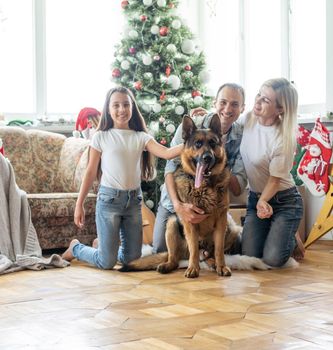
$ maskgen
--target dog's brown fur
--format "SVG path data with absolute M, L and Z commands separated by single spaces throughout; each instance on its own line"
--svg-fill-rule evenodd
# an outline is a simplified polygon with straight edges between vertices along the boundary
M 191 278 L 199 277 L 199 248 L 204 249 L 212 253 L 215 258 L 215 268 L 218 275 L 223 276 L 231 276 L 231 271 L 225 264 L 224 256 L 225 244 L 225 232 L 229 233 L 228 238 L 228 249 L 238 234 L 231 230 L 227 230 L 227 214 L 229 202 L 228 187 L 230 174 L 226 164 L 226 153 L 222 144 L 222 136 L 220 118 L 216 115 L 211 118 L 210 129 L 198 129 L 191 118 L 184 116 L 183 121 L 183 135 L 185 146 L 181 156 L 181 164 L 174 174 L 177 192 L 180 200 L 185 203 L 191 203 L 205 211 L 209 216 L 199 224 L 193 224 L 183 221 L 185 240 L 180 231 L 179 217 L 172 215 L 167 222 L 166 239 L 168 253 L 162 253 L 138 259 L 125 266 L 121 271 L 138 270 L 146 270 L 156 268 L 159 273 L 168 273 L 176 269 L 181 259 L 189 259 L 189 264 L 184 276 Z M 196 165 L 199 161 L 209 165 L 203 180 L 198 188 L 195 187 Z

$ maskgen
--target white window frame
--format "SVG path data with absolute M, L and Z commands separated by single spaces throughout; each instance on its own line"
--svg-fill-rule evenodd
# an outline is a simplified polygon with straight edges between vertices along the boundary
M 34 29 L 35 45 L 34 50 L 35 56 L 34 77 L 35 75 L 34 98 L 35 113 L 32 114 L 6 113 L 6 117 L 24 118 L 33 119 L 47 115 L 46 72 L 46 64 L 45 11 L 45 0 L 33 0 L 34 18 Z M 322 116 L 329 112 L 333 112 L 333 65 L 329 64 L 333 61 L 333 24 L 331 20 L 333 17 L 333 1 L 326 0 L 326 100 L 325 104 L 317 105 L 299 105 L 299 112 L 306 114 L 316 114 L 321 113 Z M 290 40 L 289 36 L 290 10 L 290 0 L 280 0 L 282 8 L 281 25 L 282 31 L 281 35 L 282 47 L 281 51 L 282 63 L 282 75 L 290 78 Z M 239 27 L 240 43 L 240 64 L 239 68 L 240 74 L 240 83 L 244 85 L 245 81 L 245 73 L 244 69 L 245 65 L 243 57 L 245 52 L 244 31 L 244 2 L 250 0 L 238 0 L 239 4 L 240 28 Z M 191 6 L 195 6 L 196 10 L 194 13 L 196 17 L 195 22 L 199 28 L 204 28 L 204 24 L 200 14 L 206 5 L 205 1 L 199 0 L 190 0 Z M 196 31 L 199 35 L 200 41 L 200 31 Z

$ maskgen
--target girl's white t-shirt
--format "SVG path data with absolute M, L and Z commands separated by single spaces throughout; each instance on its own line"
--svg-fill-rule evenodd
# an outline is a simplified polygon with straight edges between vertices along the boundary
M 244 125 L 244 128 L 242 140 L 240 147 L 240 151 L 246 171 L 249 183 L 250 190 L 258 193 L 262 193 L 268 180 L 269 176 L 279 177 L 281 179 L 279 186 L 278 191 L 285 190 L 295 186 L 292 176 L 290 173 L 293 162 L 292 156 L 288 156 L 283 153 L 283 141 L 278 132 L 278 128 L 275 126 L 263 126 L 256 121 L 254 125 L 250 127 L 246 124 L 246 119 L 250 114 L 245 114 L 239 120 L 239 122 Z
M 117 189 L 126 190 L 131 190 L 140 187 L 141 181 L 141 156 L 147 144 L 153 137 L 145 132 L 131 130 L 117 129 L 112 128 L 106 131 L 97 131 L 93 136 L 91 143 L 91 147 L 102 153 L 101 156 L 101 171 L 102 169 L 101 185 Z

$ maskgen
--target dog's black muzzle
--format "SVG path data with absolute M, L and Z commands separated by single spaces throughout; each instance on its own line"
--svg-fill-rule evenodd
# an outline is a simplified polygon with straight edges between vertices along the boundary
M 210 170 L 211 170 L 215 163 L 215 155 L 210 152 L 205 152 L 200 156 L 196 157 L 195 162 L 197 165 L 198 163 L 206 166 L 206 168 L 205 175 L 209 175 Z

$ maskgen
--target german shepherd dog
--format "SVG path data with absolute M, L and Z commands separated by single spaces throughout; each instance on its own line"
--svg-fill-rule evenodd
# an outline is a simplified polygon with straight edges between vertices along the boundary
M 181 163 L 174 174 L 176 189 L 180 200 L 185 203 L 191 203 L 205 211 L 209 216 L 198 224 L 193 224 L 183 221 L 174 214 L 168 219 L 166 231 L 166 241 L 168 252 L 156 254 L 138 259 L 121 268 L 121 271 L 150 270 L 156 268 L 159 273 L 169 273 L 177 268 L 180 260 L 189 259 L 188 267 L 184 277 L 193 278 L 199 277 L 199 249 L 204 249 L 215 257 L 215 270 L 219 276 L 231 276 L 231 270 L 226 266 L 224 256 L 225 244 L 231 246 L 232 242 L 240 232 L 238 231 L 227 230 L 227 215 L 229 203 L 228 185 L 231 174 L 226 166 L 226 153 L 222 143 L 222 136 L 221 123 L 218 115 L 213 115 L 208 129 L 197 128 L 191 117 L 183 116 L 183 137 L 185 144 L 181 157 Z M 228 236 L 225 242 L 226 232 Z

